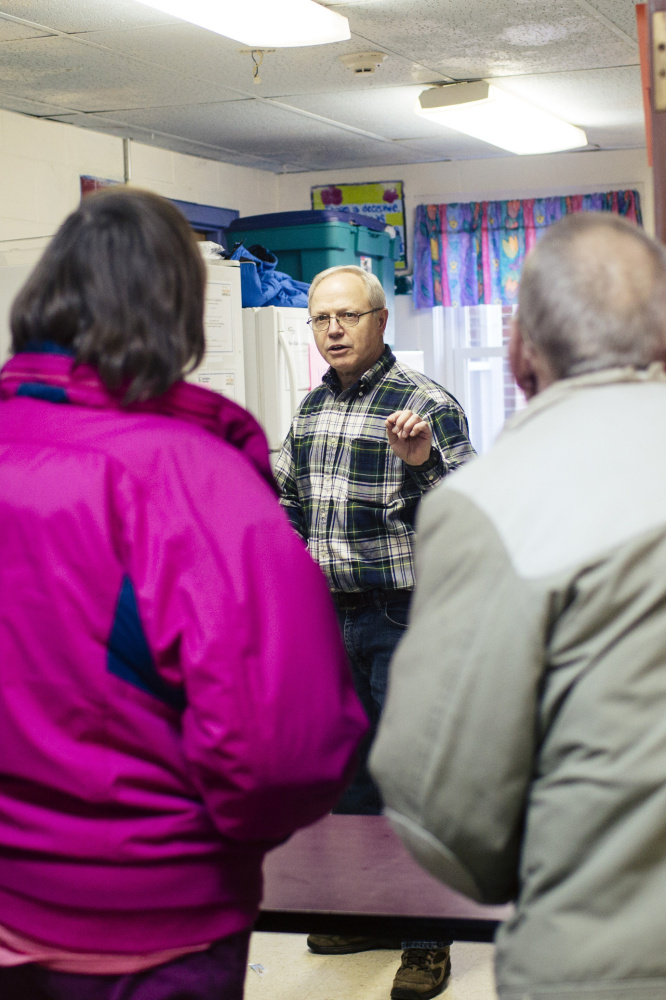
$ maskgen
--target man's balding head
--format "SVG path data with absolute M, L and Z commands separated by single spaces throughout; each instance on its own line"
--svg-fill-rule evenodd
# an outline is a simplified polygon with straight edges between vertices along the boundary
M 529 395 L 553 381 L 589 372 L 626 365 L 645 367 L 655 360 L 666 360 L 666 250 L 635 226 L 610 213 L 582 213 L 569 216 L 549 228 L 537 246 L 527 257 L 521 280 L 517 323 L 522 343 L 518 346 L 537 361 L 537 386 Z M 516 371 L 515 348 L 511 359 L 517 379 L 521 383 L 520 373 Z

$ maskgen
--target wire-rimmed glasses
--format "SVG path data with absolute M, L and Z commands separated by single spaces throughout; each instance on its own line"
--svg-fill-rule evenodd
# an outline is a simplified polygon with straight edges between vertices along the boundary
M 374 308 L 361 313 L 347 310 L 336 314 L 333 317 L 327 314 L 322 314 L 310 317 L 307 322 L 315 333 L 324 333 L 328 332 L 331 319 L 335 318 L 339 326 L 345 329 L 354 327 L 358 324 L 361 317 L 381 310 L 377 308 Z

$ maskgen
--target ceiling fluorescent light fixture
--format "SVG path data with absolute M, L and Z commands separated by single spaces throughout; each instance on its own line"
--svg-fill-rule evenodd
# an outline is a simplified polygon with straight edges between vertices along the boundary
M 482 140 L 514 153 L 523 155 L 554 152 L 587 146 L 587 138 L 584 131 L 484 81 L 431 87 L 420 94 L 416 109 L 417 113 L 442 125 Z
M 267 48 L 309 46 L 346 40 L 350 38 L 348 19 L 312 0 L 137 0 L 145 5 L 235 40 L 253 48 Z

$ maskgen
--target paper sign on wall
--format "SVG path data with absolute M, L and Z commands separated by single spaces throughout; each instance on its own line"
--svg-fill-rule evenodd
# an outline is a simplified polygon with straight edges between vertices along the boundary
M 395 262 L 395 270 L 405 270 L 407 266 L 404 203 L 404 190 L 402 181 L 388 181 L 351 184 L 331 184 L 324 186 L 315 186 L 311 188 L 312 209 L 317 210 L 334 209 L 338 211 L 359 213 L 382 221 L 396 229 L 400 245 L 399 257 Z

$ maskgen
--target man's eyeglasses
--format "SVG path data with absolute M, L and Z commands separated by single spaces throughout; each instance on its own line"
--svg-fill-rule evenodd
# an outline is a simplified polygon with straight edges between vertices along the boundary
M 331 319 L 335 318 L 339 326 L 345 329 L 354 327 L 358 324 L 361 317 L 381 310 L 377 308 L 360 313 L 353 311 L 345 311 L 337 314 L 333 317 L 323 314 L 311 317 L 307 321 L 315 333 L 324 333 L 328 331 Z

